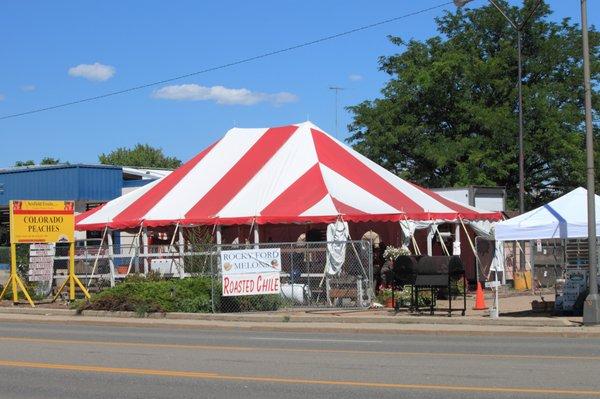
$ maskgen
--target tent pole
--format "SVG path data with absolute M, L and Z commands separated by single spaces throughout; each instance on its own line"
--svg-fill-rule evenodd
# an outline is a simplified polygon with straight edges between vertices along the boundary
M 479 267 L 480 261 L 477 252 L 473 243 L 470 236 L 469 235 L 465 225 L 463 222 L 462 218 L 459 218 L 460 222 L 462 226 L 471 248 L 474 254 L 476 261 L 476 271 L 477 281 L 479 281 Z
M 175 237 L 178 236 L 179 224 L 180 223 L 177 223 L 174 230 L 172 237 L 172 238 L 168 247 L 168 251 L 169 255 L 171 258 L 170 269 L 169 271 L 172 275 L 172 270 L 175 263 L 174 250 L 172 253 L 171 250 L 175 248 L 174 247 Z M 178 269 L 176 265 L 175 267 Z
M 184 254 L 185 248 L 185 244 L 183 231 L 183 227 L 181 225 L 178 232 L 178 247 L 180 262 L 181 269 L 180 272 L 180 278 L 182 279 L 184 278 L 185 270 Z
M 134 254 L 130 257 L 127 273 L 128 275 L 131 271 L 131 269 L 133 262 L 135 256 L 136 258 L 138 247 L 139 249 L 139 236 L 141 233 L 142 226 L 141 228 L 140 226 L 140 230 L 135 234 L 128 252 L 129 255 L 131 255 L 132 250 L 135 250 Z M 139 264 L 138 260 L 136 260 L 135 271 L 136 274 L 140 273 L 139 272 Z
M 88 288 L 89 287 L 95 272 L 97 268 L 99 258 L 102 247 L 107 234 L 108 228 L 109 227 L 105 227 L 101 240 L 98 250 L 96 255 L 91 273 L 87 283 L 86 288 Z
M 142 247 L 143 261 L 144 275 L 147 276 L 149 271 L 149 260 L 147 256 L 148 256 L 148 234 L 147 227 L 143 227 L 142 230 Z
M 115 286 L 115 275 L 114 254 L 114 250 L 112 236 L 112 229 L 107 235 L 107 240 L 109 256 L 110 279 L 111 288 Z
M 435 228 L 437 233 L 440 240 L 441 245 L 443 252 L 447 255 L 445 256 L 450 256 L 449 252 L 447 248 L 439 230 L 436 224 Z

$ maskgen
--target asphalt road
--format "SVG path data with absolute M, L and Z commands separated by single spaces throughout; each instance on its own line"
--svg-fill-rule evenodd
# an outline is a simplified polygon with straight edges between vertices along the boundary
M 49 323 L 0 323 L 0 399 L 95 398 L 245 398 L 344 398 L 587 398 L 600 397 L 600 339 L 581 339 L 411 335 L 379 335 L 303 333 L 247 332 L 183 329 L 114 327 L 87 325 L 64 325 Z

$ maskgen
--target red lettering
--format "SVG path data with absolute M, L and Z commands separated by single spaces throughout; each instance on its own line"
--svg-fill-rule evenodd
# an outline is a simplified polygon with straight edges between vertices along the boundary
M 230 281 L 228 277 L 224 277 L 223 280 L 223 291 L 224 293 L 228 293 L 229 291 L 229 287 Z

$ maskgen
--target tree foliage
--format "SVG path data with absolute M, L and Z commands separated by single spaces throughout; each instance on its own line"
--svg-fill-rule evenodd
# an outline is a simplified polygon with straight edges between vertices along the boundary
M 380 57 L 380 69 L 391 77 L 381 92 L 383 97 L 348 108 L 355 118 L 349 127 L 352 134 L 349 140 L 356 149 L 400 176 L 429 187 L 480 185 L 506 185 L 511 205 L 515 207 L 518 187 L 517 33 L 492 5 L 477 8 L 448 12 L 436 21 L 440 34 L 423 42 L 390 36 L 391 43 L 406 48 L 402 53 Z M 578 25 L 565 18 L 559 23 L 549 21 L 550 9 L 544 2 L 523 32 L 523 63 L 524 141 L 527 206 L 531 207 L 585 183 L 585 141 L 581 31 Z M 600 34 L 592 28 L 589 35 L 592 66 L 592 86 L 598 88 L 600 73 Z M 527 0 L 522 9 L 512 7 L 505 1 L 498 2 L 514 20 L 521 21 L 529 13 L 535 1 Z M 597 107 L 600 103 L 598 90 L 593 90 L 593 102 Z M 595 136 L 599 129 L 595 124 Z
M 107 154 L 103 154 L 99 155 L 99 160 L 102 164 L 137 167 L 158 168 L 173 169 L 181 166 L 181 161 L 174 157 L 169 157 L 164 155 L 162 149 L 153 147 L 147 144 L 137 144 L 132 149 L 121 147 Z
M 56 165 L 61 163 L 60 159 L 56 158 L 48 157 L 46 157 L 42 159 L 40 163 L 42 165 Z
M 16 167 L 34 166 L 35 164 L 36 163 L 32 160 L 29 160 L 25 161 L 16 161 L 14 165 Z
M 45 157 L 40 161 L 40 165 L 56 165 L 61 163 L 60 159 L 56 158 L 49 157 Z M 26 161 L 16 161 L 14 165 L 16 167 L 17 167 L 33 166 L 37 164 L 32 160 L 28 160 Z

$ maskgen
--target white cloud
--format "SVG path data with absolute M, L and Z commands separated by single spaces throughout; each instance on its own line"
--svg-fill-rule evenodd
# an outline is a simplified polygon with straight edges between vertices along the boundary
M 152 95 L 156 99 L 179 100 L 208 101 L 214 101 L 219 104 L 226 105 L 244 105 L 248 106 L 263 102 L 267 102 L 277 106 L 286 103 L 298 101 L 298 96 L 288 92 L 268 93 L 254 92 L 244 88 L 235 89 L 222 86 L 217 86 L 207 87 L 194 84 L 182 84 L 163 87 L 154 91 Z
M 363 79 L 363 76 L 359 74 L 350 74 L 348 78 L 352 81 L 359 81 Z
M 25 85 L 21 86 L 21 90 L 25 92 L 32 92 L 36 90 L 36 86 L 32 84 L 27 84 L 29 85 Z
M 81 64 L 74 67 L 69 68 L 68 73 L 70 76 L 77 77 L 81 77 L 93 81 L 105 81 L 113 77 L 116 72 L 115 67 L 108 65 L 101 64 L 97 62 L 93 64 Z

